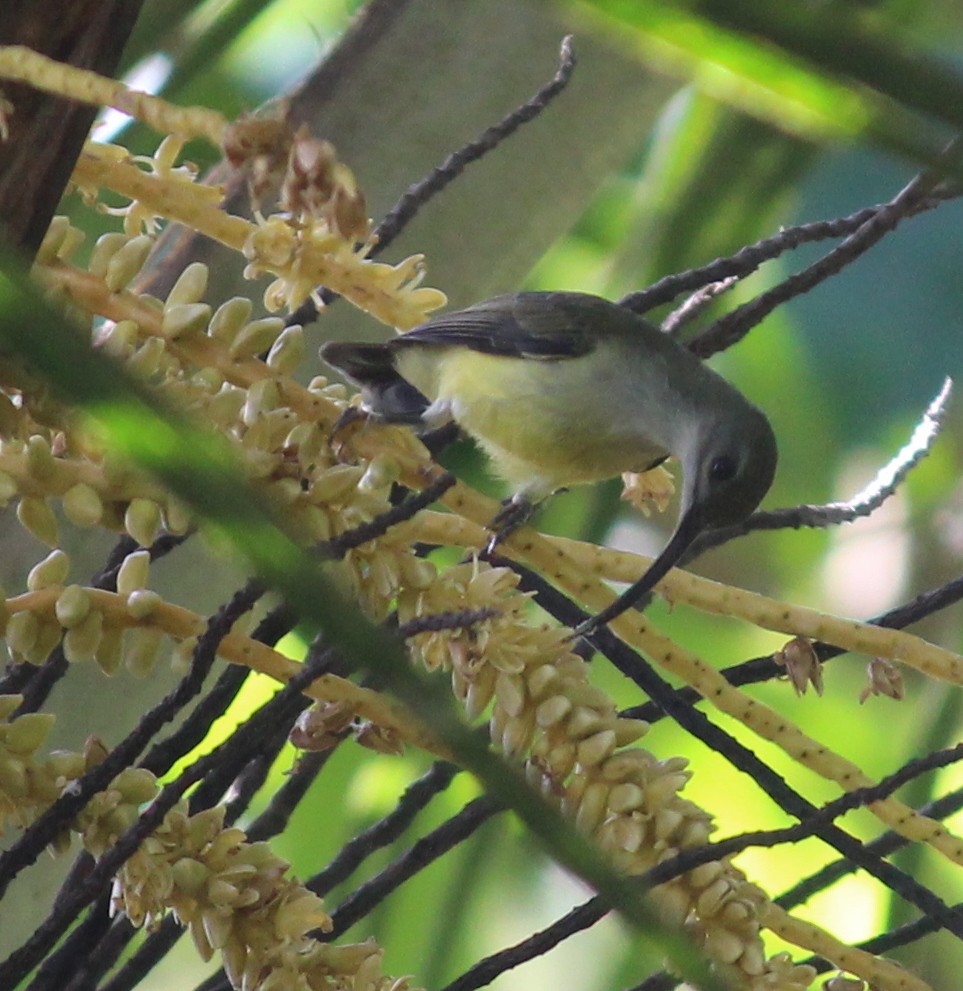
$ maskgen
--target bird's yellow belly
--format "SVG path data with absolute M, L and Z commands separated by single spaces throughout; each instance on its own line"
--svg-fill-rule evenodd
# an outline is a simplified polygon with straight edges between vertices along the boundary
M 509 358 L 451 349 L 444 355 L 418 355 L 413 348 L 398 371 L 430 399 L 447 403 L 456 422 L 486 450 L 499 474 L 516 489 L 538 497 L 563 486 L 613 477 L 623 471 L 644 468 L 667 452 L 627 428 L 620 430 L 620 411 L 603 374 L 588 379 L 579 359 L 547 360 Z

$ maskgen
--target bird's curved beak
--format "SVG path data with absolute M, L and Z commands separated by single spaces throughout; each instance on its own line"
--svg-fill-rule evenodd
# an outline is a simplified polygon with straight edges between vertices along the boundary
M 607 607 L 577 628 L 574 633 L 579 636 L 588 636 L 599 627 L 608 623 L 638 603 L 677 563 L 694 540 L 704 531 L 705 527 L 699 514 L 690 506 L 682 515 L 670 540 L 644 574 Z

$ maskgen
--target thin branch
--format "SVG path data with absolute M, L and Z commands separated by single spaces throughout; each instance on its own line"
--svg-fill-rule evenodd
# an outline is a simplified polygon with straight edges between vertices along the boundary
M 308 882 L 306 886 L 316 894 L 323 896 L 344 880 L 372 854 L 393 842 L 409 827 L 418 813 L 424 809 L 430 800 L 447 788 L 459 770 L 456 766 L 439 760 L 421 777 L 408 786 L 392 811 L 381 820 L 368 828 L 345 844 L 331 863 Z
M 832 251 L 816 262 L 718 320 L 688 345 L 695 355 L 704 358 L 735 344 L 777 307 L 809 291 L 820 283 L 837 274 L 876 244 L 906 218 L 919 211 L 944 175 L 939 169 L 930 169 L 916 176 L 887 204 Z M 942 155 L 943 162 L 955 162 L 960 152 L 960 144 L 954 141 Z
M 435 502 L 456 483 L 456 478 L 450 472 L 444 472 L 424 489 L 409 496 L 396 506 L 380 514 L 373 519 L 328 540 L 319 545 L 318 550 L 325 558 L 338 559 L 343 558 L 347 552 L 383 535 L 392 527 L 410 519 L 423 509 Z
M 163 919 L 158 929 L 151 934 L 122 965 L 110 979 L 100 987 L 100 991 L 133 991 L 174 946 L 183 935 L 185 931 L 172 915 Z M 120 922 L 125 920 L 117 920 L 116 925 Z M 111 934 L 107 934 L 109 942 Z
M 836 860 L 796 884 L 774 900 L 775 904 L 787 910 L 805 902 L 814 895 L 826 889 L 842 878 L 855 872 L 858 868 L 847 860 Z M 942 820 L 963 808 L 963 787 L 928 803 L 919 809 L 919 814 L 931 819 Z M 876 855 L 886 857 L 908 845 L 911 840 L 891 830 L 866 843 L 866 848 Z
M 491 816 L 502 810 L 501 805 L 494 799 L 486 795 L 472 801 L 459 813 L 419 840 L 406 852 L 373 878 L 358 887 L 331 913 L 332 929 L 318 937 L 326 943 L 338 938 L 353 925 L 370 912 L 403 883 L 471 835 Z M 306 885 L 313 890 L 313 880 Z
M 475 609 L 469 609 L 432 614 L 418 617 L 398 627 L 398 634 L 405 639 L 426 632 L 438 632 L 444 630 L 464 629 L 500 615 L 501 611 L 493 607 L 484 607 Z
M 378 243 L 374 253 L 380 252 L 392 242 L 423 206 L 461 175 L 467 166 L 491 152 L 523 125 L 538 117 L 546 108 L 568 85 L 576 65 L 576 59 L 572 43 L 572 35 L 567 35 L 561 42 L 558 68 L 552 79 L 528 100 L 478 137 L 450 155 L 444 162 L 423 179 L 411 186 L 377 226 L 374 233 Z
M 292 815 L 332 755 L 333 749 L 325 752 L 302 754 L 293 770 L 289 773 L 281 787 L 273 794 L 267 807 L 251 824 L 246 830 L 248 838 L 251 842 L 266 840 L 281 833 L 286 827 Z
M 491 152 L 522 126 L 539 116 L 546 108 L 566 87 L 575 69 L 576 61 L 571 36 L 566 36 L 561 43 L 559 66 L 552 79 L 528 100 L 473 140 L 451 154 L 425 177 L 412 185 L 377 225 L 372 236 L 376 243 L 369 256 L 374 258 L 390 245 L 425 205 L 462 174 L 468 166 Z M 308 298 L 287 320 L 288 325 L 309 323 L 317 317 L 317 309 L 313 301 Z M 338 297 L 332 292 L 325 290 L 321 292 L 321 300 L 328 305 Z
M 490 984 L 498 977 L 510 970 L 550 951 L 570 936 L 589 928 L 609 913 L 609 909 L 602 899 L 596 896 L 571 911 L 555 923 L 512 946 L 482 959 L 445 987 L 441 991 L 470 991 Z
M 662 322 L 660 328 L 662 332 L 670 336 L 677 336 L 684 326 L 694 320 L 702 313 L 719 297 L 736 285 L 738 280 L 734 275 L 724 279 L 710 283 L 693 293 L 677 308 L 668 315 Z
M 695 291 L 711 283 L 731 278 L 743 279 L 754 273 L 762 264 L 804 244 L 851 235 L 889 205 L 887 203 L 861 209 L 846 217 L 812 222 L 784 229 L 774 235 L 742 248 L 731 256 L 718 258 L 703 266 L 666 276 L 647 288 L 627 295 L 619 300 L 619 304 L 639 314 L 643 314 L 658 306 L 669 303 L 684 293 Z M 911 216 L 934 208 L 947 199 L 957 196 L 956 192 L 934 190 L 932 195 L 918 202 Z

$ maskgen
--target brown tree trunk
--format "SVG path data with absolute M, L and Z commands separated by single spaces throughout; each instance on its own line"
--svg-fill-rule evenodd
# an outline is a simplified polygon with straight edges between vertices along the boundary
M 23 85 L 0 82 L 0 89 L 14 109 L 9 119 L 10 140 L 0 146 L 0 223 L 9 242 L 30 255 L 35 253 L 52 216 L 95 115 L 96 108 L 57 98 Z M 113 76 L 143 0 L 5 0 L 0 6 L 0 45 L 24 45 L 60 61 Z

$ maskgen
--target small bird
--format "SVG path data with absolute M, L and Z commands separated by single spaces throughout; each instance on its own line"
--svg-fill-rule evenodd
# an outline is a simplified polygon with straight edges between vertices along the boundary
M 511 504 L 523 511 L 559 488 L 653 468 L 671 455 L 680 460 L 683 472 L 680 516 L 672 538 L 644 575 L 608 607 L 575 630 L 585 637 L 635 604 L 671 569 L 701 532 L 741 522 L 755 509 L 771 485 L 777 460 L 775 436 L 765 415 L 684 347 L 632 311 L 594 295 L 557 291 L 503 295 L 433 319 L 385 343 L 330 342 L 321 347 L 321 357 L 361 388 L 364 408 L 385 420 L 436 427 L 453 420 L 486 451 L 497 472 L 514 488 Z

